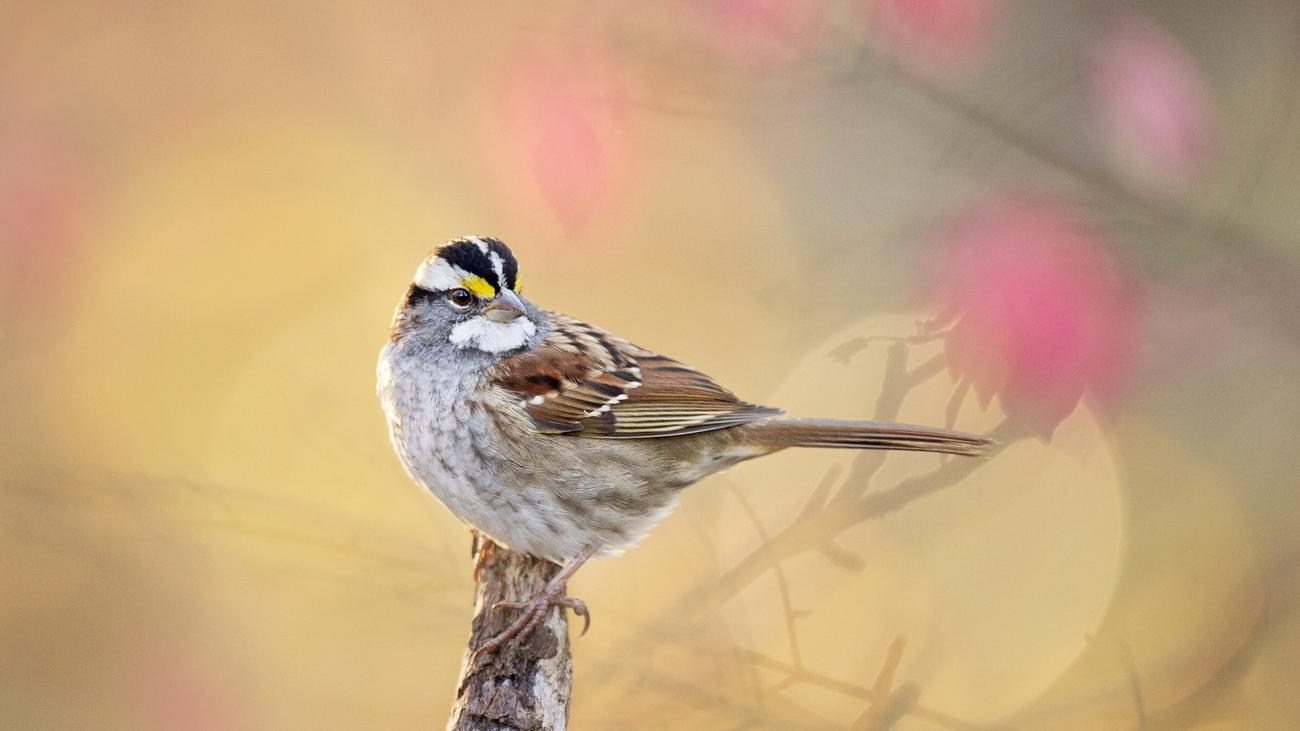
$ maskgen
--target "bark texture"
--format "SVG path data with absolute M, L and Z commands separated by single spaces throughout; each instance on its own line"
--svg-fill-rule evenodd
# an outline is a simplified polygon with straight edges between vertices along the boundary
M 572 680 L 572 667 L 567 620 L 562 607 L 550 607 L 545 619 L 529 637 L 507 643 L 492 656 L 481 657 L 476 668 L 470 668 L 470 657 L 475 650 L 506 628 L 516 615 L 511 610 L 491 611 L 492 604 L 502 601 L 526 601 L 540 592 L 560 567 L 547 561 L 515 553 L 478 538 L 487 544 L 476 546 L 476 597 L 469 644 L 463 658 L 457 693 L 448 725 L 449 731 L 560 731 L 566 728 Z

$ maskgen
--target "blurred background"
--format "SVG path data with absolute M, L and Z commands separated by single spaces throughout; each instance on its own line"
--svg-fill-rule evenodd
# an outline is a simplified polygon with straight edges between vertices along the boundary
M 687 490 L 678 512 L 628 556 L 589 564 L 569 587 L 593 608 L 593 630 L 575 643 L 574 728 L 861 729 L 1294 729 L 1300 641 L 1300 449 L 1300 5 L 1282 0 L 1100 2 L 1003 0 L 700 0 L 525 3 L 78 3 L 0 4 L 0 726 L 18 729 L 417 729 L 443 726 L 468 630 L 472 587 L 468 531 L 399 469 L 372 389 L 390 315 L 423 255 L 442 240 L 469 233 L 501 236 L 517 251 L 528 296 L 702 368 L 747 398 L 801 415 L 901 419 L 997 434 L 1005 448 L 987 461 L 803 451 L 749 463 Z

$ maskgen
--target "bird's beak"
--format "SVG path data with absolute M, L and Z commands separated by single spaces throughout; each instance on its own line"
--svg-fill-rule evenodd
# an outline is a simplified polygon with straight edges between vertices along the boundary
M 508 289 L 503 289 L 498 296 L 485 307 L 483 313 L 489 320 L 502 323 L 512 322 L 525 314 L 525 306 L 518 296 L 512 291 Z

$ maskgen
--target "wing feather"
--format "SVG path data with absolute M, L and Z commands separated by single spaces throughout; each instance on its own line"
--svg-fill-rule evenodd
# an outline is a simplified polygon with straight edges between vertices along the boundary
M 648 438 L 683 435 L 730 427 L 780 414 L 780 410 L 744 402 L 701 372 L 672 359 L 634 345 L 583 322 L 561 315 L 551 315 L 553 326 L 538 347 L 507 357 L 497 364 L 494 383 L 518 395 L 539 432 L 609 438 Z

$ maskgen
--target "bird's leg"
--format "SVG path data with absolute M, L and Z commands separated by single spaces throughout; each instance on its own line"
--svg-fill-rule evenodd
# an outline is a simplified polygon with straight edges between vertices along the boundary
M 492 610 L 507 609 L 519 610 L 520 614 L 506 629 L 475 650 L 469 662 L 473 668 L 481 655 L 494 651 L 513 638 L 526 638 L 543 619 L 550 606 L 555 605 L 573 610 L 575 614 L 584 618 L 583 635 L 590 624 L 590 614 L 584 601 L 565 595 L 565 586 L 569 578 L 590 558 L 601 549 L 600 544 L 584 547 L 575 557 L 568 560 L 561 569 L 536 596 L 525 602 L 498 602 L 492 606 Z

